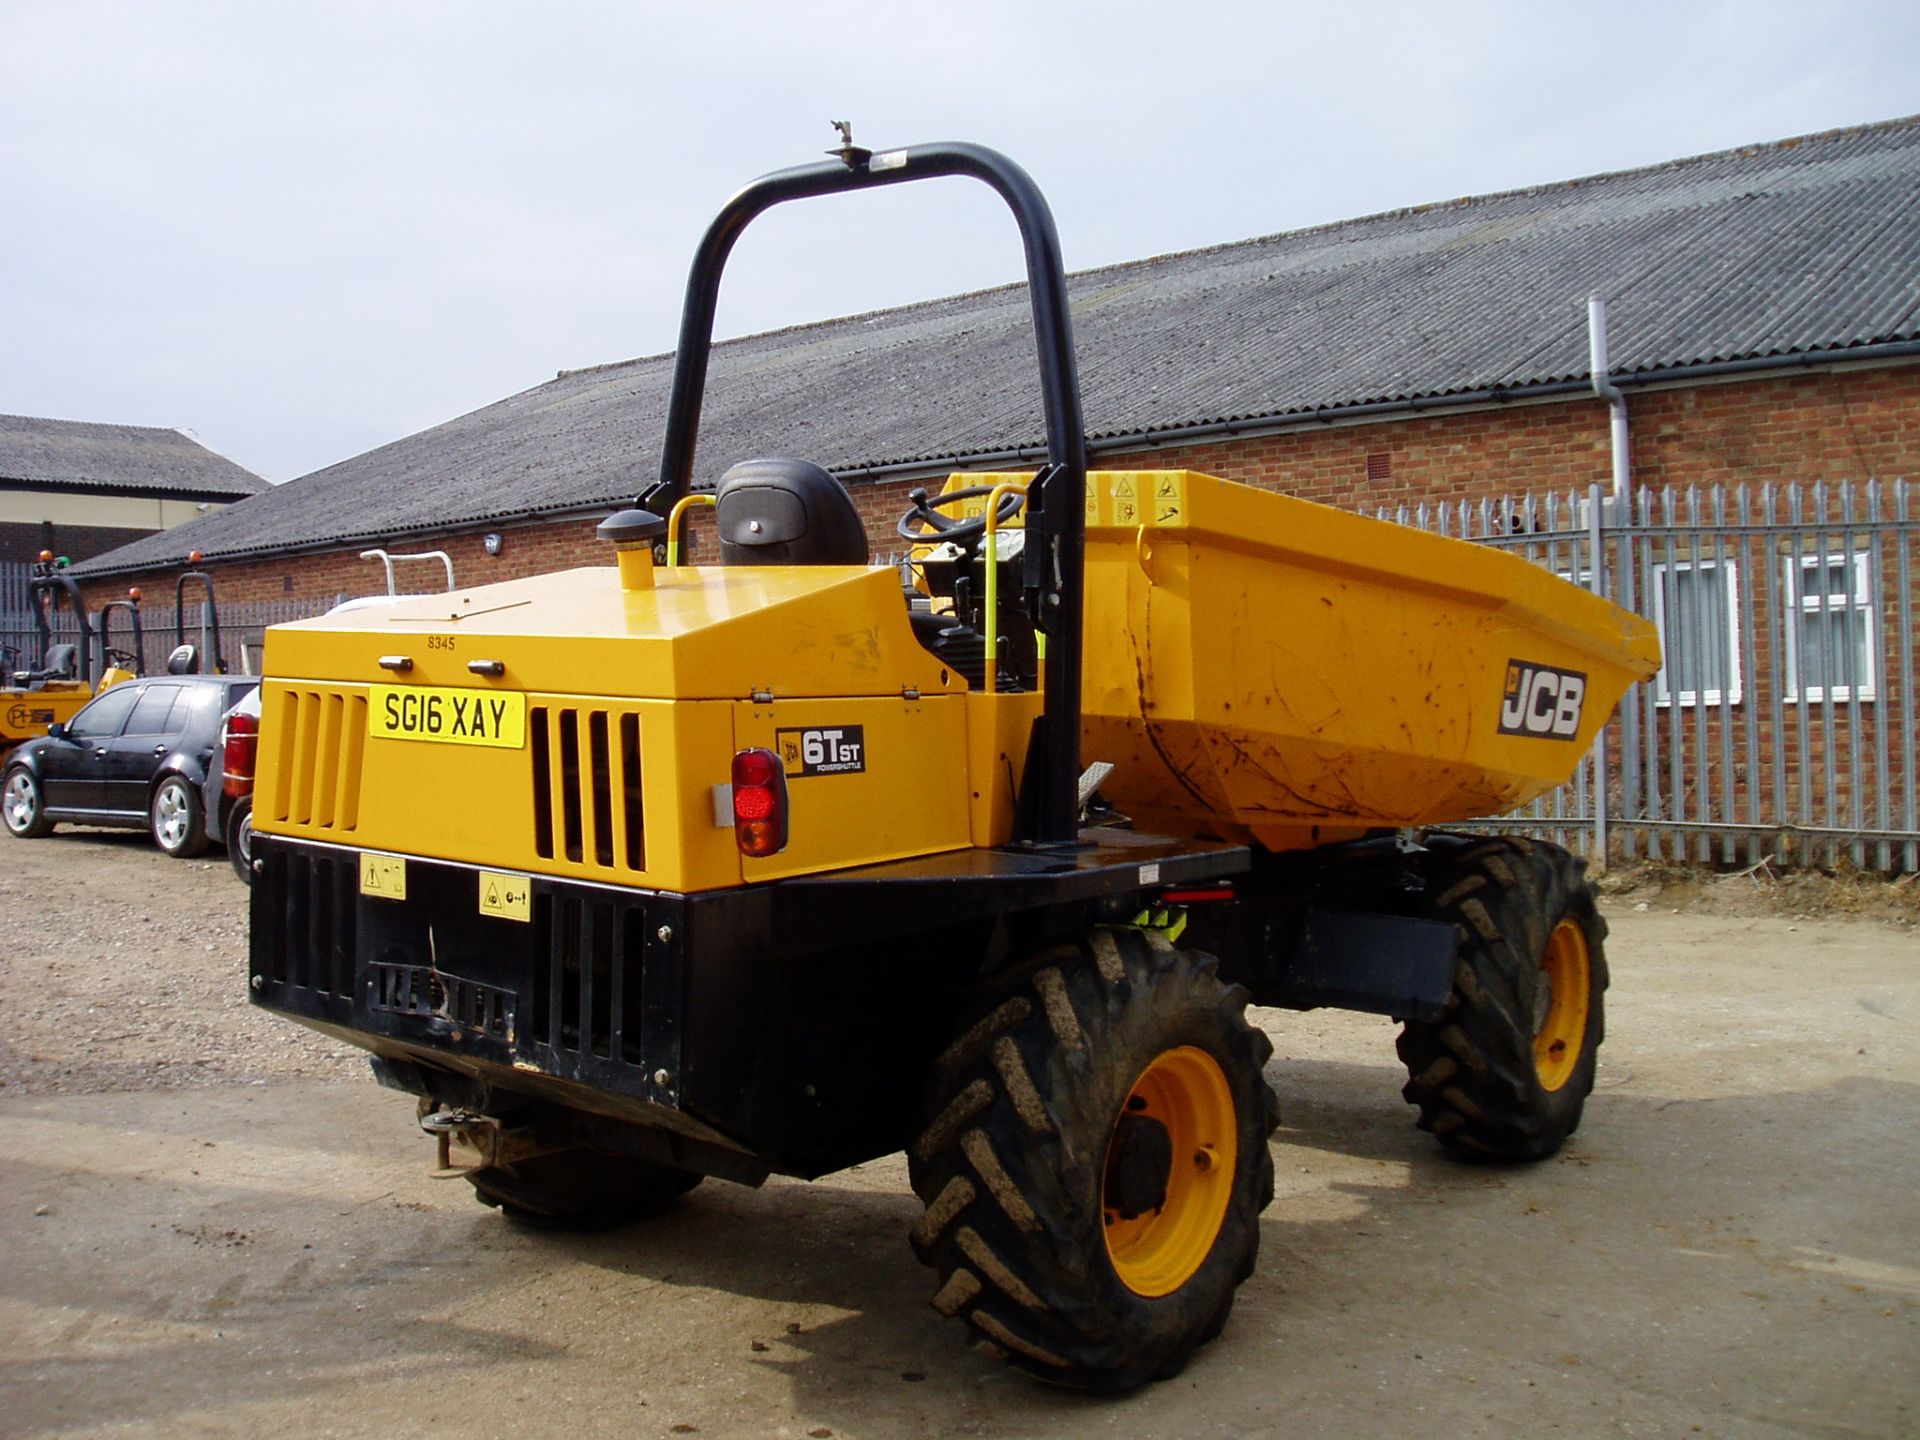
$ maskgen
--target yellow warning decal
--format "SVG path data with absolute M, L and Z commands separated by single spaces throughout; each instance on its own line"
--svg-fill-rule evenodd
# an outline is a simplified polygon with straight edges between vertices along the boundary
M 406 896 L 406 862 L 403 857 L 366 853 L 360 854 L 360 893 L 372 897 L 393 900 L 404 900 Z
M 1184 476 L 1178 473 L 1155 476 L 1151 523 L 1164 527 L 1185 527 L 1186 502 Z
M 531 922 L 531 881 L 529 876 L 482 870 L 478 875 L 478 907 L 481 914 L 521 922 Z

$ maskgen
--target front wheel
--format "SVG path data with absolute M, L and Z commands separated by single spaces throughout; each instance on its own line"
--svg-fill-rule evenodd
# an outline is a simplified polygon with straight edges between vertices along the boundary
M 39 838 L 51 833 L 55 825 L 46 816 L 42 789 L 36 776 L 24 766 L 15 765 L 6 772 L 4 783 L 0 785 L 0 816 L 11 834 L 20 838 Z
M 912 1234 L 914 1249 L 939 1277 L 934 1308 L 966 1321 L 1015 1366 L 1041 1379 L 1076 1388 L 1119 1392 L 1178 1373 L 1198 1346 L 1219 1333 L 1258 1252 L 1258 1216 L 1273 1197 L 1273 1167 L 1267 1139 L 1277 1123 L 1277 1101 L 1261 1075 L 1272 1044 L 1245 1020 L 1246 992 L 1218 981 L 1213 957 L 1177 949 L 1158 936 L 1130 929 L 1099 929 L 1047 953 L 936 1061 L 931 1076 L 929 1123 L 908 1154 L 913 1187 L 928 1208 Z
M 1403 1093 L 1420 1111 L 1419 1124 L 1459 1157 L 1480 1160 L 1537 1160 L 1553 1155 L 1576 1129 L 1595 1080 L 1597 1053 L 1604 1036 L 1603 1000 L 1609 977 L 1604 952 L 1605 927 L 1580 861 L 1555 845 L 1503 838 L 1477 845 L 1445 861 L 1432 879 L 1430 914 L 1455 925 L 1458 944 L 1453 990 L 1443 1014 L 1435 1021 L 1406 1023 L 1397 1048 L 1410 1076 Z
M 205 832 L 202 805 L 196 788 L 180 775 L 169 775 L 155 788 L 150 805 L 150 831 L 157 846 L 170 857 L 181 859 L 192 858 L 204 852 L 210 842 Z

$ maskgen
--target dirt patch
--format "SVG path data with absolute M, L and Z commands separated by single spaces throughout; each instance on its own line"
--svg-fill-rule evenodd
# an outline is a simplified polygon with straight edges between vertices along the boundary
M 0 837 L 5 887 L 0 916 L 0 1095 L 161 1089 L 365 1075 L 361 1053 L 260 1013 L 246 1000 L 247 892 L 219 850 L 192 862 L 168 859 L 142 834 L 61 826 L 51 837 L 29 841 Z
M 221 859 L 170 862 L 138 837 L 64 832 L 36 843 L 0 839 L 0 1394 L 0 1433 L 12 1437 L 334 1436 L 709 1437 L 1111 1436 L 1506 1437 L 1514 1434 L 1912 1437 L 1917 1428 L 1913 1357 L 1920 1352 L 1920 1167 L 1911 1138 L 1920 1082 L 1920 951 L 1907 909 L 1849 911 L 1845 883 L 1775 915 L 1767 877 L 1643 876 L 1611 898 L 1606 1046 L 1585 1121 L 1562 1155 L 1534 1167 L 1459 1166 L 1414 1128 L 1388 1020 L 1333 1012 L 1254 1012 L 1274 1041 L 1276 1199 L 1260 1220 L 1261 1256 L 1225 1330 L 1182 1375 L 1118 1403 L 1059 1393 L 1015 1377 L 927 1304 L 933 1282 L 905 1239 L 920 1212 L 896 1155 L 805 1184 L 776 1178 L 758 1191 L 709 1181 L 659 1218 L 609 1235 L 567 1238 L 514 1228 L 457 1180 L 435 1180 L 410 1100 L 373 1085 L 359 1054 L 250 1007 L 245 999 L 246 892 Z
M 1769 864 L 1732 873 L 1659 862 L 1641 861 L 1615 867 L 1597 880 L 1598 889 L 1613 907 L 1740 917 L 1769 915 L 1798 919 L 1840 917 L 1882 922 L 1896 929 L 1920 928 L 1920 874 L 1891 879 L 1847 868 L 1836 872 L 1778 870 Z

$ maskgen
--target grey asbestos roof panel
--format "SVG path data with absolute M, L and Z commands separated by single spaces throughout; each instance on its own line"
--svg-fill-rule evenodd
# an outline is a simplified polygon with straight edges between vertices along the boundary
M 1373 404 L 1506 392 L 1587 379 L 1586 297 L 1607 297 L 1615 379 L 1728 361 L 1827 354 L 1920 339 L 1920 116 L 1521 191 L 1471 198 L 1081 273 L 1069 280 L 1088 431 L 1095 448 L 1222 422 L 1270 423 Z M 799 454 L 841 471 L 948 461 L 1039 445 L 1043 439 L 1024 286 L 1013 286 L 726 342 L 713 351 L 697 471 L 704 484 L 735 460 L 763 454 Z M 653 478 L 672 357 L 658 356 L 572 373 L 81 566 L 114 570 L 176 563 L 191 545 L 218 559 L 622 504 Z
M 184 499 L 236 499 L 267 491 L 267 482 L 176 430 L 0 415 L 0 489 L 10 484 L 93 492 L 174 495 Z

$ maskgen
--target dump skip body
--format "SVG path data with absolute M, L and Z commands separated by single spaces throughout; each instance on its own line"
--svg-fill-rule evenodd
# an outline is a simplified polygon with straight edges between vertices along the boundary
M 1097 472 L 1089 480 L 1082 758 L 1116 764 L 1104 793 L 1143 828 L 1297 848 L 1384 827 L 1430 825 L 1502 813 L 1566 781 L 1629 685 L 1658 670 L 1659 646 L 1651 623 L 1518 557 L 1191 472 Z

